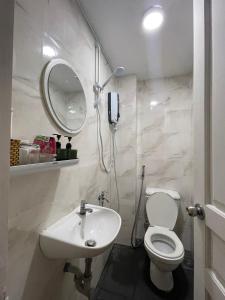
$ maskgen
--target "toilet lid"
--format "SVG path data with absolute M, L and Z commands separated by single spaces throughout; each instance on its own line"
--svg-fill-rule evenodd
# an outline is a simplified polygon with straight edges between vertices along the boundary
M 178 207 L 176 202 L 172 197 L 165 193 L 159 192 L 148 197 L 146 204 L 146 210 L 148 218 L 148 220 L 151 226 L 159 226 L 168 228 L 171 230 L 173 229 L 176 223 L 177 218 L 178 214 Z

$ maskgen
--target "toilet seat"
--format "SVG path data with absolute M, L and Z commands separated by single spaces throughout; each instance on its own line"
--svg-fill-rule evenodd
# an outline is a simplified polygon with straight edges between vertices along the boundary
M 160 258 L 168 263 L 174 261 L 174 263 L 181 259 L 182 260 L 184 256 L 184 248 L 182 243 L 176 234 L 172 231 L 167 228 L 162 227 L 158 226 L 152 226 L 154 227 L 149 227 L 146 232 L 144 240 L 145 248 L 149 251 L 150 251 L 152 255 L 156 256 L 156 258 Z

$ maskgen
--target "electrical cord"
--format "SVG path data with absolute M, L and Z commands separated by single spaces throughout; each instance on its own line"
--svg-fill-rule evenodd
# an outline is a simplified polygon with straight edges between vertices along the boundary
M 97 140 L 98 144 L 99 156 L 100 165 L 101 169 L 107 173 L 110 173 L 113 165 L 114 172 L 115 182 L 117 197 L 117 207 L 118 213 L 120 210 L 120 200 L 118 184 L 117 176 L 116 157 L 115 148 L 116 150 L 115 134 L 117 129 L 115 125 L 113 124 L 111 128 L 112 136 L 112 144 L 113 152 L 112 150 L 113 159 L 110 163 L 110 166 L 107 168 L 104 158 L 104 148 L 102 135 L 101 128 L 101 117 L 98 105 L 96 105 L 97 123 Z
M 96 106 L 97 122 L 97 139 L 99 152 L 100 164 L 101 169 L 105 171 L 106 173 L 110 173 L 112 165 L 112 160 L 110 163 L 109 167 L 107 168 L 104 158 L 104 148 L 102 135 L 101 126 L 101 116 L 100 114 L 98 105 Z

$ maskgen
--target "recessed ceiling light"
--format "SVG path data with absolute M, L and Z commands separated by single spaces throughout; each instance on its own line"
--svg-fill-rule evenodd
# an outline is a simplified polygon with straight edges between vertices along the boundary
M 162 24 L 164 20 L 164 16 L 163 11 L 161 6 L 154 6 L 148 10 L 144 15 L 142 24 L 144 29 L 147 31 L 152 31 L 160 27 Z

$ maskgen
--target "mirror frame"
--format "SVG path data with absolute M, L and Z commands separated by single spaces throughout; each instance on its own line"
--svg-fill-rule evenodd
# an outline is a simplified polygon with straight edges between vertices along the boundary
M 51 59 L 53 60 L 49 61 L 43 71 L 42 82 L 42 89 L 45 102 L 48 112 L 51 118 L 58 127 L 64 133 L 72 135 L 75 135 L 81 131 L 85 124 L 87 116 L 87 98 L 85 93 L 84 88 L 77 74 L 72 65 L 67 62 L 66 60 L 60 59 Z M 48 88 L 49 77 L 52 70 L 57 64 L 61 64 L 65 65 L 71 69 L 75 74 L 80 82 L 82 88 L 84 93 L 85 98 L 85 102 L 86 108 L 85 117 L 83 122 L 79 128 L 75 130 L 71 129 L 70 129 L 63 124 L 58 117 L 53 108 L 49 93 L 49 86 Z

